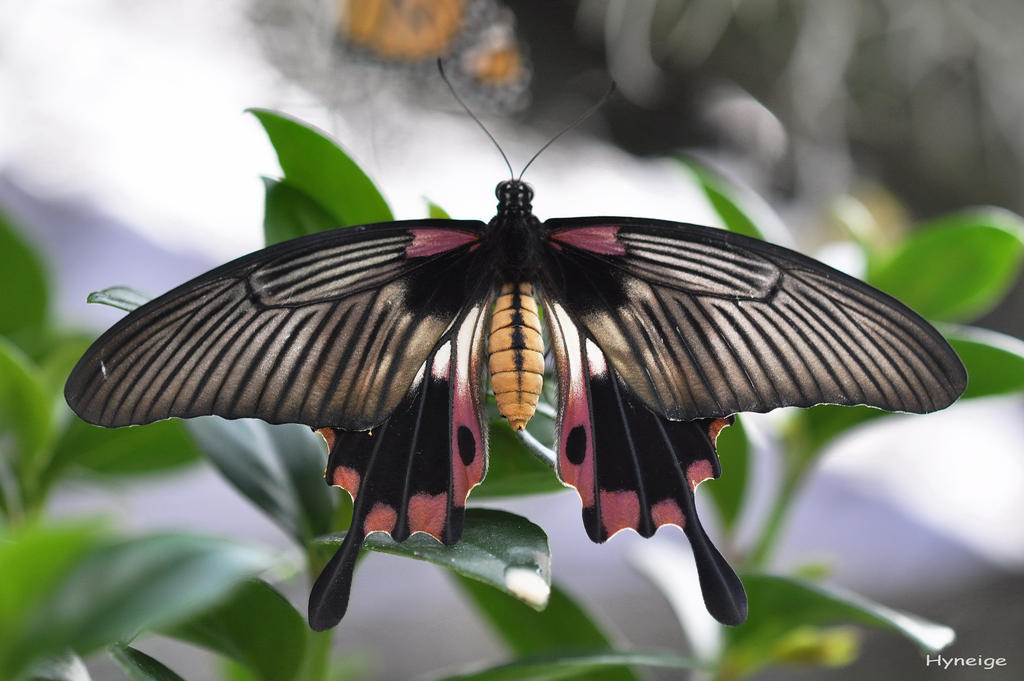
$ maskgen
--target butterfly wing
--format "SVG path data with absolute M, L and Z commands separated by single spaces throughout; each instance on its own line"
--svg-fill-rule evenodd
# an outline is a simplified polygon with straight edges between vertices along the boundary
M 682 527 L 693 549 L 708 612 L 727 625 L 745 620 L 746 598 L 741 582 L 705 534 L 696 515 L 693 492 L 698 482 L 721 474 L 714 439 L 735 412 L 824 403 L 867 404 L 891 410 L 926 412 L 947 406 L 963 392 L 967 377 L 958 357 L 935 329 L 901 303 L 853 278 L 787 249 L 707 227 L 633 218 L 578 218 L 547 221 L 540 284 L 559 375 L 558 468 L 561 479 L 579 490 L 587 532 L 598 543 L 625 527 L 648 537 L 665 523 Z
M 633 394 L 654 412 L 674 420 L 724 416 L 741 411 L 765 412 L 780 406 L 809 406 L 820 403 L 863 404 L 893 411 L 928 412 L 950 405 L 966 387 L 966 372 L 955 352 L 930 324 L 897 300 L 856 279 L 788 249 L 721 230 L 687 224 L 629 218 L 579 218 L 546 221 L 547 246 L 544 256 L 545 287 L 554 292 L 569 316 L 592 338 Z
M 557 441 L 557 467 L 560 480 L 577 488 L 583 503 L 583 522 L 592 541 L 601 542 L 622 529 L 630 528 L 647 538 L 664 524 L 680 526 L 691 543 L 708 612 L 724 623 L 737 625 L 746 619 L 747 601 L 741 581 L 707 536 L 696 513 L 694 491 L 702 480 L 719 477 L 721 470 L 714 443 L 719 431 L 732 422 L 732 418 L 709 418 L 690 421 L 667 421 L 635 398 L 595 342 L 580 328 L 556 297 L 544 299 L 544 307 L 552 341 L 558 377 L 559 411 Z
M 336 229 L 277 244 L 212 270 L 133 311 L 99 338 L 76 365 L 64 389 L 68 403 L 85 421 L 106 426 L 142 424 L 173 416 L 186 417 L 214 414 L 229 418 L 254 417 L 273 423 L 297 423 L 365 430 L 381 423 L 398 407 L 421 367 L 465 305 L 469 294 L 468 262 L 485 225 L 475 221 L 419 220 Z
M 451 546 L 461 537 L 466 499 L 471 489 L 482 480 L 486 471 L 487 429 L 481 405 L 483 341 L 491 296 L 484 289 L 467 305 L 424 362 L 403 401 L 386 421 L 369 433 L 324 429 L 331 451 L 326 474 L 329 483 L 346 488 L 354 498 L 353 519 L 342 545 L 315 582 L 309 601 L 309 622 L 316 631 L 336 626 L 346 611 L 355 561 L 366 535 L 379 530 L 401 542 L 415 532 L 424 532 Z
M 457 34 L 462 30 L 464 21 L 464 8 L 461 0 L 437 0 L 427 3 L 395 3 L 382 0 L 344 0 L 338 5 L 341 10 L 338 26 L 341 35 L 354 44 L 370 50 L 383 59 L 413 62 L 425 59 L 432 59 L 448 53 Z

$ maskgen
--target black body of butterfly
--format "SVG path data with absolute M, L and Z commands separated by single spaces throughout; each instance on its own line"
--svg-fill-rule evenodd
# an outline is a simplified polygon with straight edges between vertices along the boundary
M 744 621 L 747 607 L 742 583 L 707 537 L 695 513 L 694 487 L 721 474 L 714 439 L 736 412 L 830 403 L 921 413 L 946 408 L 964 391 L 967 374 L 956 353 L 933 327 L 902 303 L 860 281 L 786 248 L 716 229 L 668 221 L 615 217 L 538 220 L 531 212 L 532 189 L 517 179 L 497 185 L 498 213 L 490 222 L 433 219 L 391 222 L 332 230 L 274 245 L 214 269 L 131 312 L 90 347 L 67 381 L 65 396 L 76 413 L 93 424 L 119 426 L 210 414 L 306 424 L 320 430 L 330 447 L 327 482 L 345 487 L 355 499 L 353 521 L 346 538 L 313 587 L 308 617 L 315 630 L 335 626 L 346 610 L 355 559 L 367 533 L 384 530 L 399 541 L 422 531 L 449 545 L 460 539 L 467 495 L 486 473 L 488 425 L 483 412 L 486 359 L 502 413 L 519 429 L 534 411 L 543 369 L 538 300 L 555 357 L 558 399 L 556 443 L 558 476 L 581 495 L 585 529 L 596 543 L 628 527 L 647 537 L 667 523 L 680 527 L 691 542 L 707 609 L 727 625 Z

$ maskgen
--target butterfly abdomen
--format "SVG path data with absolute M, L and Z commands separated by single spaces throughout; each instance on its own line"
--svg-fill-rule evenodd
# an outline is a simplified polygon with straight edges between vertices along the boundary
M 495 305 L 488 348 L 492 384 L 499 411 L 515 430 L 522 430 L 535 412 L 542 386 L 544 369 L 543 346 L 540 323 L 531 283 L 504 283 Z

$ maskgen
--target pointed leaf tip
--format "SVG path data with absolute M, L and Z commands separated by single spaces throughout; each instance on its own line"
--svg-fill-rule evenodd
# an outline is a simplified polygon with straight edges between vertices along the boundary
M 285 180 L 290 186 L 303 192 L 326 210 L 336 222 L 337 227 L 391 221 L 393 217 L 390 209 L 374 184 L 354 161 L 325 133 L 308 124 L 278 112 L 265 109 L 251 109 L 247 111 L 256 117 L 266 132 L 276 152 Z

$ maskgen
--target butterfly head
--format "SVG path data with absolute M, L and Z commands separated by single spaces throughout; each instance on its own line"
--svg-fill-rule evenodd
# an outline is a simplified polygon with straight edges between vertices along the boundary
M 529 213 L 532 209 L 533 190 L 530 186 L 520 180 L 507 180 L 498 184 L 495 191 L 498 202 L 498 213 Z

